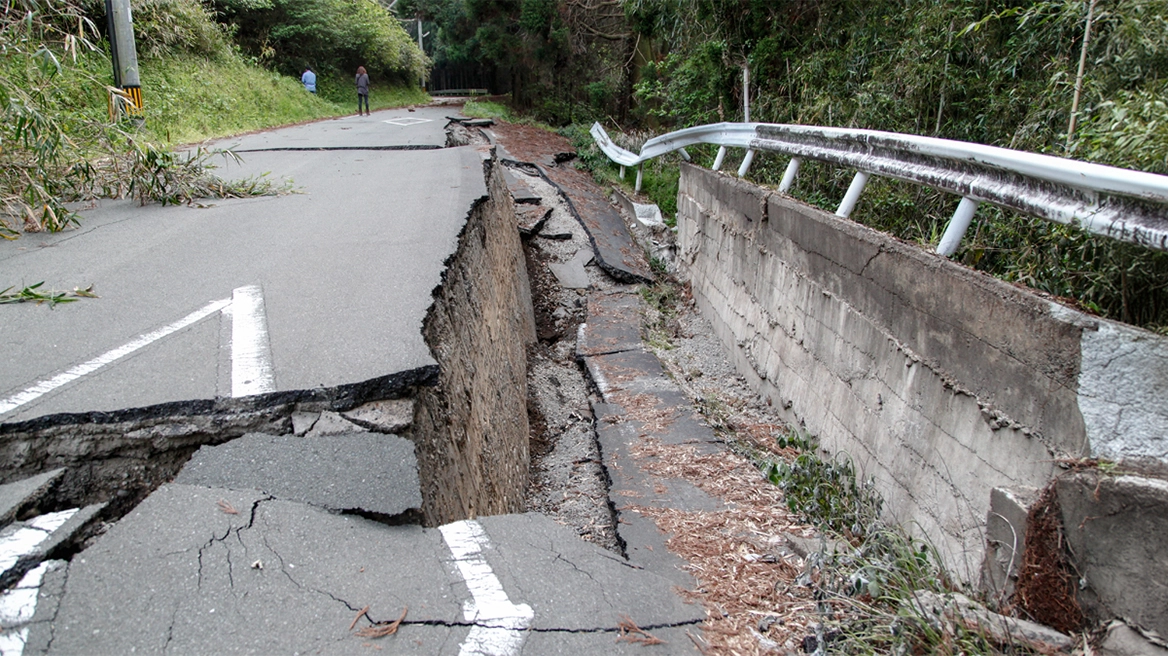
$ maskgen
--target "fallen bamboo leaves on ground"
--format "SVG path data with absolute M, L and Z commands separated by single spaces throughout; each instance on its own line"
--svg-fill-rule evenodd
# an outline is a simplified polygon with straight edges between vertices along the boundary
M 370 607 L 371 606 L 367 605 L 359 611 L 352 621 L 348 630 L 352 631 L 361 617 L 366 616 L 367 618 L 367 613 Z
M 39 304 L 47 302 L 53 307 L 57 304 L 76 301 L 78 297 L 97 298 L 92 292 L 92 286 L 83 290 L 76 287 L 72 293 L 63 291 L 47 290 L 39 289 L 44 285 L 44 281 L 28 286 L 14 292 L 15 286 L 11 286 L 0 292 L 0 304 L 9 304 L 27 302 L 33 302 Z
M 624 641 L 636 644 L 649 645 L 666 644 L 663 640 L 653 636 L 636 625 L 631 618 L 626 615 L 617 623 L 621 633 L 617 641 Z
M 395 621 L 385 624 L 376 624 L 358 630 L 355 635 L 359 637 L 370 638 L 379 638 L 395 634 L 406 616 L 408 609 L 407 605 L 403 610 L 401 616 Z M 368 606 L 358 616 L 364 615 L 368 617 L 366 614 Z

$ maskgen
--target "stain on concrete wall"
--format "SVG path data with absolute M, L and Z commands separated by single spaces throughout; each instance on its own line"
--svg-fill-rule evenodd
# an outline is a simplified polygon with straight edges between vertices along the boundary
M 489 195 L 477 201 L 459 238 L 458 251 L 447 261 L 441 284 L 434 291 L 434 302 L 425 319 L 423 333 L 439 366 L 438 385 L 419 391 L 412 437 L 417 447 L 426 523 L 433 525 L 483 515 L 522 511 L 522 494 L 527 483 L 529 430 L 526 406 L 526 346 L 536 338 L 529 285 L 513 207 L 499 164 L 492 159 L 483 161 Z
M 1101 406 L 1114 396 L 1115 381 L 1098 373 L 1119 361 L 1101 354 L 1131 353 L 1111 339 L 1110 350 L 1091 346 L 1104 331 L 1052 310 L 1050 301 L 864 227 L 723 174 L 683 164 L 678 215 L 680 262 L 696 299 L 733 355 L 739 370 L 795 424 L 805 426 L 830 451 L 848 453 L 864 476 L 875 476 L 892 519 L 913 527 L 934 541 L 953 573 L 976 583 L 984 551 L 984 529 L 992 489 L 1017 486 L 1041 487 L 1053 477 L 1057 458 L 1092 456 L 1098 445 L 1115 454 L 1114 439 L 1137 423 L 1148 440 L 1130 452 L 1155 453 L 1154 442 L 1164 446 L 1167 423 L 1161 410 L 1141 410 L 1142 419 L 1105 425 L 1111 410 Z M 1158 389 L 1127 367 L 1122 376 L 1134 399 Z M 1127 362 L 1167 385 L 1168 374 L 1146 368 L 1168 360 L 1145 357 Z M 1121 327 L 1118 332 L 1138 331 L 1144 340 L 1165 341 L 1145 331 Z M 1097 405 L 1082 403 L 1090 395 Z

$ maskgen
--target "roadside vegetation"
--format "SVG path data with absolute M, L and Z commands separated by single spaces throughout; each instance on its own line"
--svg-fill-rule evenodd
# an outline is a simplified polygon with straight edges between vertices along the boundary
M 112 85 L 111 65 L 104 36 L 104 4 L 90 0 L 47 3 L 16 0 L 0 13 L 0 236 L 13 239 L 23 231 L 62 230 L 78 223 L 77 202 L 103 197 L 133 197 L 141 202 L 182 203 L 198 198 L 278 193 L 280 186 L 264 178 L 226 183 L 213 175 L 216 165 L 233 154 L 199 149 L 177 154 L 176 146 L 251 130 L 354 112 L 351 71 L 364 61 L 374 78 L 370 101 L 372 109 L 425 102 L 429 97 L 416 85 L 428 62 L 387 10 L 346 0 L 325 0 L 275 3 L 286 13 L 273 16 L 275 4 L 253 1 L 229 10 L 191 0 L 151 0 L 133 5 L 146 122 L 117 119 L 110 107 L 126 101 Z M 307 64 L 318 70 L 319 95 L 308 94 L 299 82 L 299 69 Z M 246 25 L 262 36 L 263 48 L 236 35 Z M 325 29 L 316 23 L 324 13 L 335 13 Z
M 874 483 L 844 453 L 829 455 L 812 435 L 786 426 L 752 390 L 734 382 L 721 365 L 710 365 L 701 342 L 689 343 L 696 333 L 693 301 L 680 281 L 663 274 L 656 283 L 641 287 L 643 339 L 731 453 L 712 455 L 658 444 L 648 448 L 654 470 L 677 475 L 730 505 L 726 511 L 662 513 L 655 517 L 659 527 L 674 535 L 668 546 L 687 561 L 698 582 L 693 596 L 711 610 L 702 630 L 708 653 L 922 654 L 1037 654 L 1046 648 L 985 609 L 992 604 L 950 576 L 932 544 L 902 527 L 891 525 L 882 518 L 883 501 Z
M 616 168 L 590 149 L 589 124 L 601 120 L 615 140 L 633 151 L 652 135 L 682 127 L 743 118 L 742 68 L 750 68 L 751 119 L 755 121 L 877 129 L 988 144 L 1164 174 L 1168 167 L 1168 0 L 1122 0 L 1092 3 L 1084 0 L 902 2 L 713 0 L 625 0 L 615 3 L 545 0 L 516 3 L 465 2 L 461 0 L 401 0 L 434 24 L 439 36 L 431 54 L 437 64 L 489 64 L 504 72 L 513 110 L 562 129 L 581 150 L 581 162 L 607 181 L 617 181 Z M 1168 333 L 1168 255 L 982 205 L 955 261 L 1065 300 L 1089 312 Z M 934 248 L 959 199 L 904 183 L 872 179 L 852 218 L 926 248 Z M 850 183 L 851 172 L 811 163 L 803 167 L 792 193 L 802 200 L 833 211 Z M 676 194 L 675 160 L 646 165 L 643 190 L 670 215 Z M 758 156 L 749 177 L 762 184 L 778 185 L 787 158 Z M 711 163 L 714 148 L 690 148 L 696 162 Z M 731 152 L 723 168 L 730 171 L 742 153 Z M 1093 7 L 1087 48 L 1083 49 L 1089 7 Z

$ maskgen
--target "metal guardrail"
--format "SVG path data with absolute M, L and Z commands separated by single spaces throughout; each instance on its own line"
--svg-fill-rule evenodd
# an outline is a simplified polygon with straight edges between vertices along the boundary
M 1056 222 L 1073 225 L 1093 233 L 1168 252 L 1168 176 L 971 143 L 878 131 L 759 123 L 719 123 L 680 130 L 648 140 L 637 155 L 614 144 L 598 122 L 590 131 L 603 153 L 622 167 L 638 166 L 637 191 L 641 185 L 641 163 L 675 150 L 689 161 L 684 147 L 702 142 L 721 146 L 712 167 L 719 171 L 728 147 L 744 148 L 747 152 L 737 174 L 745 176 L 757 151 L 771 151 L 792 156 L 778 189 L 788 193 L 804 158 L 856 169 L 857 173 L 835 214 L 849 217 L 871 174 L 906 181 L 962 196 L 960 202 L 936 249 L 939 254 L 950 257 L 956 250 L 982 201 Z

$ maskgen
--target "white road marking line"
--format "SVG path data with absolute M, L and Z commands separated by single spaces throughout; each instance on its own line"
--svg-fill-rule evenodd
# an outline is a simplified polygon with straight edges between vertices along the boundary
M 55 531 L 80 510 L 75 508 L 39 516 L 0 540 L 0 572 L 5 572 L 19 561 L 21 557 L 31 553 Z
M 526 635 L 525 631 L 534 617 L 534 611 L 526 604 L 515 605 L 511 602 L 498 579 L 486 561 L 483 551 L 490 543 L 480 523 L 473 520 L 464 520 L 439 527 L 473 599 L 466 602 L 463 609 L 464 619 L 476 623 L 460 647 L 460 656 L 511 656 L 519 653 Z
M 21 656 L 28 638 L 29 631 L 28 627 L 21 627 L 23 628 L 6 631 L 0 634 L 0 656 Z
M 21 656 L 27 641 L 29 630 L 27 626 L 19 626 L 32 620 L 35 613 L 39 590 L 45 573 L 51 568 L 58 567 L 51 561 L 42 563 L 25 574 L 16 586 L 0 595 L 0 625 L 14 627 L 0 634 L 0 656 Z
M 276 389 L 274 380 L 262 290 L 257 285 L 235 288 L 230 310 L 232 321 L 232 397 L 239 397 L 271 392 Z
M 143 335 L 124 345 L 79 365 L 14 395 L 0 401 L 0 415 L 7 413 L 41 396 L 94 371 L 175 332 L 184 328 L 224 308 L 230 303 L 232 299 L 222 299 L 208 304 L 202 308 L 173 323 Z
M 383 122 L 399 126 L 407 126 L 419 124 L 432 121 L 432 119 L 417 118 L 409 117 L 404 117 L 402 118 L 396 118 L 385 120 Z

